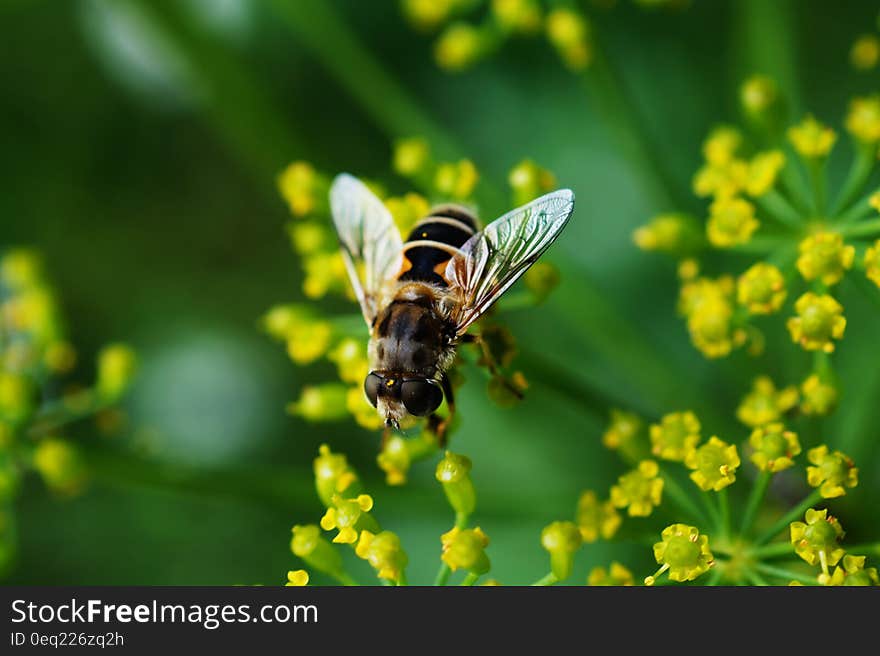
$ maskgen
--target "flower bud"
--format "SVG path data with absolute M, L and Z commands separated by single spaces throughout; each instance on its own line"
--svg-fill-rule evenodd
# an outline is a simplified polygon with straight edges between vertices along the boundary
M 443 163 L 438 166 L 435 174 L 434 185 L 438 192 L 459 200 L 468 199 L 472 194 L 479 179 L 479 174 L 473 162 L 467 159 L 463 159 L 456 163 Z
M 807 159 L 820 159 L 826 157 L 836 141 L 837 137 L 835 132 L 812 117 L 808 115 L 797 125 L 791 127 L 788 131 L 788 137 L 794 148 L 801 156 Z
M 837 519 L 828 515 L 827 509 L 818 510 L 810 508 L 805 512 L 805 522 L 791 522 L 790 527 L 791 544 L 794 546 L 796 554 L 811 565 L 821 564 L 825 573 L 828 567 L 836 565 L 844 555 L 844 549 L 839 546 L 838 541 L 844 534 L 844 530 Z
M 81 491 L 85 484 L 87 476 L 85 466 L 79 453 L 71 443 L 60 438 L 48 437 L 39 441 L 33 453 L 33 466 L 43 479 L 46 485 L 55 492 L 66 495 L 75 494 Z
M 616 485 L 611 486 L 610 495 L 612 504 L 618 508 L 627 508 L 628 515 L 634 517 L 647 517 L 661 501 L 664 482 L 663 478 L 659 476 L 659 467 L 654 460 L 643 460 L 633 469 L 619 477 Z
M 452 571 L 463 569 L 477 575 L 482 575 L 488 572 L 490 568 L 490 562 L 485 553 L 485 547 L 489 545 L 489 540 L 479 527 L 472 529 L 462 529 L 456 527 L 441 536 L 442 550 L 441 560 L 449 566 Z
M 298 557 L 302 559 L 313 569 L 338 578 L 343 572 L 344 568 L 341 554 L 321 534 L 318 525 L 297 525 L 292 528 L 291 550 Z
M 110 401 L 118 400 L 128 388 L 134 377 L 138 368 L 137 358 L 133 350 L 124 344 L 112 344 L 103 348 L 98 355 L 97 370 L 97 392 L 104 399 Z
M 796 433 L 786 430 L 782 423 L 775 423 L 754 429 L 748 442 L 754 450 L 750 459 L 759 470 L 773 473 L 781 471 L 790 467 L 794 464 L 793 458 L 801 452 L 800 444 Z
M 841 280 L 845 273 L 853 264 L 856 249 L 850 245 L 845 245 L 840 234 L 832 232 L 817 232 L 802 240 L 799 245 L 799 257 L 797 261 L 797 268 L 806 281 L 820 280 L 826 286 L 834 285 Z
M 566 580 L 571 574 L 574 561 L 574 554 L 581 548 L 583 541 L 581 532 L 573 522 L 567 521 L 555 521 L 544 528 L 541 535 L 542 546 L 549 552 L 551 561 L 551 571 L 558 581 Z
M 470 477 L 470 471 L 473 463 L 467 457 L 447 451 L 444 458 L 438 464 L 435 474 L 436 479 L 441 483 L 450 505 L 457 514 L 468 516 L 473 513 L 476 503 L 476 493 Z
M 685 465 L 694 471 L 690 474 L 690 478 L 704 491 L 714 490 L 719 491 L 734 482 L 736 469 L 740 466 L 740 459 L 735 445 L 729 445 L 713 435 L 707 443 L 689 452 L 684 461 Z
M 880 95 L 876 94 L 870 96 L 855 98 L 851 101 L 849 110 L 845 122 L 845 126 L 848 132 L 859 142 L 866 145 L 876 145 L 880 140 Z
M 320 522 L 321 528 L 327 531 L 337 529 L 338 533 L 333 539 L 334 543 L 352 544 L 356 542 L 361 531 L 368 530 L 377 532 L 379 528 L 377 522 L 369 513 L 373 506 L 373 500 L 369 495 L 361 494 L 352 499 L 345 499 L 336 494 L 331 501 L 331 505 L 326 511 Z
M 813 466 L 807 466 L 807 479 L 810 486 L 819 488 L 821 496 L 825 498 L 835 498 L 846 495 L 846 488 L 854 488 L 858 483 L 858 470 L 850 457 L 839 451 L 830 451 L 827 445 L 821 445 L 807 451 L 807 459 Z
M 287 409 L 289 413 L 300 417 L 309 422 L 330 421 L 342 419 L 348 415 L 347 402 L 347 388 L 341 383 L 326 383 L 320 385 L 304 387 L 298 400 L 288 404 Z
M 285 586 L 302 587 L 306 586 L 309 581 L 309 574 L 304 570 L 290 570 L 287 575 L 288 580 Z
M 338 494 L 348 497 L 355 497 L 360 494 L 361 488 L 356 472 L 349 466 L 345 455 L 332 452 L 326 444 L 322 444 L 319 448 L 319 454 L 313 462 L 313 468 L 317 493 L 325 507 L 331 506 L 333 497 Z
M 408 563 L 408 558 L 397 535 L 389 531 L 384 531 L 376 533 L 364 529 L 360 535 L 356 548 L 356 554 L 361 558 L 368 561 L 377 572 L 379 578 L 397 582 L 401 582 L 404 570 Z
M 486 49 L 485 37 L 478 28 L 463 22 L 456 22 L 445 29 L 435 44 L 434 57 L 439 67 L 451 72 L 457 72 L 468 68 L 481 58 Z
M 668 570 L 670 580 L 681 582 L 693 580 L 707 571 L 714 563 L 714 558 L 708 546 L 708 536 L 700 535 L 698 528 L 682 524 L 674 524 L 664 529 L 661 534 L 661 542 L 655 543 L 653 548 L 656 562 L 662 566 L 655 575 L 646 577 L 645 585 L 653 585 L 661 572 Z
M 796 317 L 789 318 L 787 324 L 788 329 L 794 342 L 799 344 L 806 350 L 812 351 L 819 350 L 830 353 L 835 350 L 834 340 L 842 339 L 846 326 L 846 320 L 843 314 L 843 307 L 830 295 L 818 295 L 812 292 L 807 292 L 801 296 L 795 304 Z

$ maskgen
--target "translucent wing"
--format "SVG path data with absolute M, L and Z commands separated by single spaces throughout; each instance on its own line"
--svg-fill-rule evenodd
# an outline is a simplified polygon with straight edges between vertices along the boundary
M 472 236 L 461 248 L 461 252 L 452 258 L 446 268 L 446 278 L 453 290 L 458 289 L 462 302 L 452 316 L 460 335 L 490 307 L 541 255 L 559 235 L 571 216 L 574 205 L 574 195 L 571 190 L 561 189 L 543 196 L 502 216 L 487 226 L 483 231 Z
M 330 207 L 346 267 L 367 324 L 371 325 L 377 313 L 377 302 L 383 285 L 397 274 L 402 264 L 402 241 L 391 215 L 380 199 L 375 196 L 360 180 L 344 172 L 335 178 L 330 189 Z

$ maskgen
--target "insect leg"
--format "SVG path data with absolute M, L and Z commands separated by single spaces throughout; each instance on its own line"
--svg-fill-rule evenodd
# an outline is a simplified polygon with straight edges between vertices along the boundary
M 522 400 L 524 397 L 522 391 L 509 381 L 500 370 L 496 361 L 487 343 L 480 334 L 473 335 L 466 334 L 459 340 L 463 343 L 472 343 L 477 345 L 481 349 L 482 358 L 478 364 L 482 364 L 486 366 L 491 376 L 499 380 L 517 399 Z
M 444 373 L 440 380 L 441 385 L 446 401 L 448 408 L 448 415 L 445 419 L 436 414 L 432 414 L 429 418 L 428 423 L 428 428 L 436 435 L 439 448 L 444 449 L 447 443 L 447 432 L 455 414 L 455 409 L 454 392 L 448 376 Z

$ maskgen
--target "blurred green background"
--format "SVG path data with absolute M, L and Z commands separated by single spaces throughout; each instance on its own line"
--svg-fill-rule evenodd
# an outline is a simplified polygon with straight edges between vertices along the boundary
M 314 426 L 290 416 L 283 409 L 304 384 L 333 377 L 330 364 L 299 368 L 257 326 L 258 317 L 273 304 L 301 300 L 301 272 L 283 229 L 289 215 L 275 187 L 276 174 L 290 161 L 304 158 L 330 174 L 344 170 L 406 188 L 389 173 L 390 141 L 397 136 L 426 135 L 444 157 L 472 157 L 483 175 L 483 218 L 505 211 L 506 170 L 531 156 L 577 194 L 573 222 L 548 256 L 563 272 L 563 283 L 546 305 L 506 317 L 523 350 L 521 366 L 533 384 L 525 402 L 511 411 L 493 407 L 476 372 L 461 391 L 462 427 L 452 447 L 472 457 L 479 502 L 475 520 L 492 539 L 493 576 L 504 582 L 528 583 L 547 571 L 539 530 L 551 520 L 570 517 L 581 489 L 606 490 L 624 468 L 599 442 L 609 403 L 653 414 L 692 407 L 704 420 L 706 431 L 740 443 L 748 432 L 734 421 L 734 408 L 755 374 L 768 373 L 781 384 L 803 380 L 811 359 L 791 343 L 781 321 L 767 323 L 768 352 L 758 360 L 741 353 L 709 363 L 690 345 L 683 322 L 674 312 L 677 287 L 672 262 L 634 249 L 630 232 L 657 212 L 681 208 L 702 216 L 706 206 L 689 193 L 703 137 L 715 123 L 737 121 L 737 84 L 751 72 L 773 74 L 790 96 L 794 117 L 810 111 L 839 130 L 850 96 L 877 89 L 877 73 L 855 73 L 847 61 L 853 38 L 875 28 L 876 3 L 701 1 L 674 13 L 646 11 L 621 0 L 611 11 L 588 10 L 610 66 L 619 73 L 625 97 L 567 72 L 545 41 L 515 41 L 465 74 L 449 75 L 435 67 L 430 39 L 407 26 L 396 2 L 207 0 L 113 1 L 7 0 L 0 5 L 0 226 L 2 246 L 27 245 L 43 253 L 83 362 L 108 340 L 124 340 L 137 348 L 143 368 L 126 404 L 130 429 L 117 439 L 95 439 L 88 424 L 77 427 L 94 475 L 87 492 L 73 499 L 56 499 L 32 476 L 18 499 L 20 555 L 6 584 L 276 584 L 299 565 L 287 548 L 292 524 L 318 520 L 322 510 L 313 490 L 311 462 L 321 442 L 346 453 L 376 499 L 376 515 L 384 526 L 399 533 L 410 555 L 409 581 L 430 582 L 438 564 L 439 538 L 453 520 L 428 462 L 416 466 L 406 488 L 388 488 L 374 462 L 380 439 L 349 422 Z M 880 311 L 845 283 L 839 293 L 850 323 L 835 359 L 845 392 L 841 407 L 819 430 L 826 441 L 852 455 L 861 469 L 861 486 L 833 505 L 853 542 L 868 539 L 876 526 L 880 473 L 877 339 Z M 649 548 L 601 543 L 587 546 L 573 581 L 583 581 L 590 566 L 618 558 L 639 572 L 650 563 Z M 531 352 L 596 391 L 588 403 L 561 377 L 529 368 Z M 831 161 L 833 178 L 843 177 L 850 152 L 842 139 Z M 620 112 L 637 115 L 641 135 L 620 130 Z M 645 135 L 655 144 L 656 162 L 639 159 Z M 729 257 L 723 267 L 740 271 L 749 260 Z M 351 312 L 342 301 L 326 301 L 324 309 Z

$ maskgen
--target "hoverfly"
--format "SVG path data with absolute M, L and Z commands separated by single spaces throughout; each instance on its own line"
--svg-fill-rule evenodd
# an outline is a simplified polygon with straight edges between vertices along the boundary
M 439 442 L 444 443 L 447 420 L 442 423 L 434 413 L 446 397 L 451 415 L 454 411 L 453 391 L 446 374 L 455 359 L 457 345 L 467 338 L 466 331 L 533 264 L 558 236 L 572 214 L 575 199 L 572 190 L 562 189 L 549 193 L 494 220 L 482 231 L 474 215 L 464 206 L 450 204 L 434 206 L 403 241 L 386 206 L 359 179 L 344 173 L 335 177 L 330 190 L 330 206 L 347 270 L 370 334 L 368 353 L 370 369 L 363 386 L 367 398 L 384 419 L 386 428 L 398 428 L 406 414 L 433 419 Z

